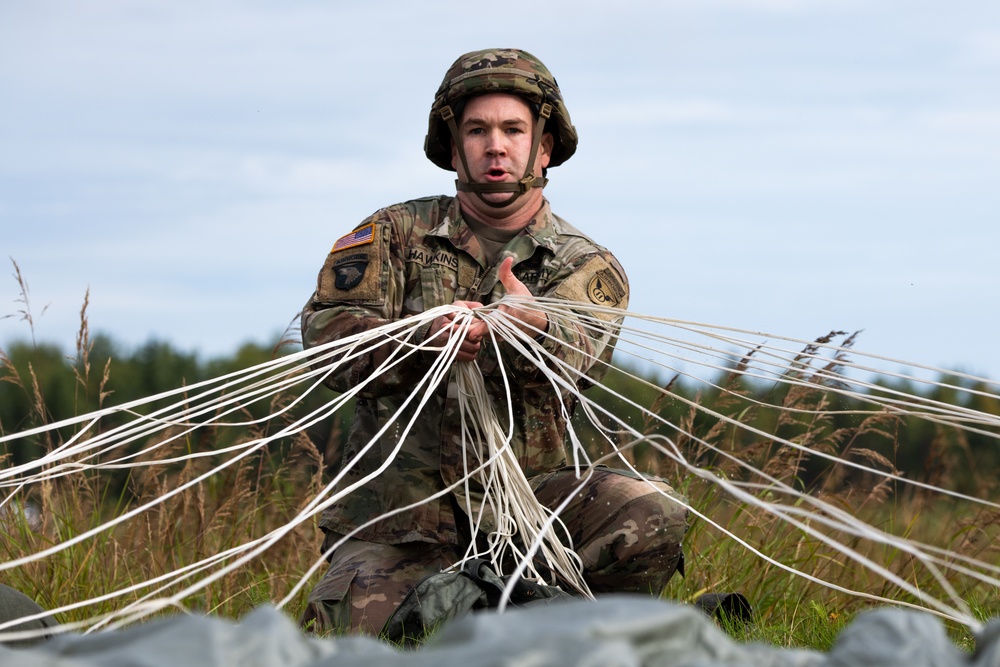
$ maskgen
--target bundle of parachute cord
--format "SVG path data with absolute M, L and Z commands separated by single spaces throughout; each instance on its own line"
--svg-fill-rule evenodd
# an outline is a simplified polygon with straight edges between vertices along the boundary
M 696 504 L 670 497 L 687 506 L 693 518 L 743 547 L 749 557 L 852 596 L 919 608 L 974 629 L 982 626 L 952 582 L 958 576 L 1000 588 L 1000 566 L 976 557 L 894 534 L 860 521 L 853 512 L 720 446 L 693 425 L 699 420 L 779 446 L 783 451 L 820 460 L 899 489 L 912 488 L 990 510 L 1000 510 L 997 502 L 908 477 L 890 466 L 872 464 L 876 457 L 841 456 L 779 433 L 778 426 L 742 418 L 673 389 L 678 381 L 724 396 L 736 386 L 719 378 L 803 390 L 822 388 L 824 395 L 852 401 L 849 412 L 858 416 L 889 415 L 998 441 L 1000 416 L 971 407 L 969 402 L 941 402 L 904 389 L 907 381 L 995 401 L 998 385 L 986 379 L 951 373 L 960 383 L 914 377 L 944 371 L 859 352 L 850 337 L 838 345 L 832 337 L 803 340 L 628 312 L 617 338 L 614 373 L 657 396 L 641 405 L 605 381 L 583 392 L 590 378 L 544 348 L 561 342 L 551 334 L 523 332 L 498 305 L 518 302 L 510 297 L 475 311 L 448 305 L 314 348 L 290 353 L 253 367 L 154 396 L 1 437 L 0 446 L 54 432 L 73 433 L 38 459 L 0 469 L 0 510 L 12 511 L 31 488 L 79 474 L 172 465 L 207 456 L 213 464 L 154 497 L 126 506 L 117 515 L 35 552 L 0 562 L 0 573 L 56 557 L 61 551 L 99 538 L 179 495 L 187 493 L 274 442 L 303 432 L 352 408 L 353 400 L 373 379 L 433 348 L 433 363 L 388 426 L 308 500 L 291 520 L 245 542 L 155 577 L 48 610 L 52 615 L 73 612 L 85 619 L 66 623 L 59 630 L 88 631 L 117 628 L 172 608 L 185 610 L 189 599 L 253 561 L 293 531 L 314 525 L 318 514 L 392 466 L 407 435 L 441 383 L 454 380 L 458 388 L 467 475 L 455 485 L 482 487 L 480 507 L 468 509 L 470 534 L 486 534 L 487 540 L 471 545 L 464 559 L 484 558 L 500 570 L 502 563 L 517 562 L 515 574 L 543 582 L 547 571 L 581 595 L 590 596 L 579 559 L 559 528 L 561 506 L 544 508 L 535 499 L 511 445 L 512 401 L 497 405 L 487 393 L 477 364 L 455 362 L 461 336 L 416 342 L 416 330 L 443 314 L 455 313 L 459 331 L 478 317 L 490 327 L 483 345 L 510 346 L 536 366 L 557 395 L 577 401 L 577 416 L 568 421 L 567 447 L 582 488 L 596 464 L 635 469 L 635 451 L 670 464 L 671 471 L 710 485 L 737 506 L 795 528 L 905 594 L 907 601 L 866 590 L 852 590 L 806 572 L 765 551 Z M 175 444 L 199 429 L 247 428 L 263 421 L 280 424 L 259 437 L 249 437 L 211 449 L 151 458 L 149 452 Z M 601 329 L 608 325 L 596 315 L 619 316 L 621 311 L 551 299 L 532 301 L 556 325 Z M 391 348 L 370 376 L 345 393 L 333 394 L 323 384 L 331 372 L 389 342 Z M 940 585 L 937 596 L 856 548 L 863 541 L 906 554 Z M 344 486 L 344 474 L 372 447 L 382 447 L 382 463 L 362 480 Z M 314 564 L 276 605 L 287 606 L 326 566 L 325 554 L 318 554 Z M 263 419 L 247 420 L 244 408 L 282 394 L 295 396 Z M 784 407 L 785 411 L 821 417 L 838 411 L 825 400 L 810 406 Z M 682 406 L 693 418 L 670 422 L 659 408 L 666 400 Z M 321 408 L 302 410 L 306 396 L 322 391 Z M 79 611 L 111 601 L 116 609 L 87 616 Z M 509 399 L 515 385 L 502 361 L 499 370 Z M 874 377 L 899 379 L 903 388 L 874 384 Z M 112 415 L 120 425 L 102 430 L 99 425 Z M 665 375 L 675 379 L 665 386 L 647 378 Z M 758 394 L 743 393 L 740 400 L 761 403 Z M 0 637 L 24 637 L 24 633 L 4 633 L 8 626 L 0 626 Z M 580 423 L 588 425 L 590 443 L 579 434 Z M 434 498 L 457 490 L 449 486 Z

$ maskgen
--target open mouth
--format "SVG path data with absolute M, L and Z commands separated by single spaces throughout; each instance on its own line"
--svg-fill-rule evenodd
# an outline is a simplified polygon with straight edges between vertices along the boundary
M 493 168 L 486 171 L 486 176 L 491 180 L 498 180 L 504 178 L 506 175 L 506 171 L 500 168 Z

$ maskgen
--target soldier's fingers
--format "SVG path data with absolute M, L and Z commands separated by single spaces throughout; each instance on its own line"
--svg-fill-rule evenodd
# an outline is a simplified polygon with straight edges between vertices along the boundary
M 463 343 L 463 345 L 456 354 L 456 360 L 463 362 L 467 362 L 475 360 L 477 357 L 481 346 L 478 344 L 471 344 L 467 345 Z
M 472 341 L 479 342 L 486 334 L 488 330 L 488 327 L 484 321 L 477 319 L 470 323 L 467 333 L 467 338 Z

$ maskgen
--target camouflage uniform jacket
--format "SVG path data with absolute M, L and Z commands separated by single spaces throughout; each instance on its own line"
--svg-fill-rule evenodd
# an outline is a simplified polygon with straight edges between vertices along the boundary
M 560 297 L 570 301 L 627 307 L 628 291 L 624 273 L 614 256 L 551 212 L 547 201 L 531 222 L 502 248 L 494 264 L 489 266 L 476 237 L 464 222 L 456 198 L 443 196 L 416 200 L 381 209 L 336 243 L 319 275 L 318 286 L 302 313 L 303 342 L 306 348 L 348 336 L 458 300 L 493 303 L 506 293 L 496 274 L 504 257 L 515 257 L 514 274 L 536 296 Z M 460 423 L 454 382 L 442 382 L 403 442 L 394 462 L 373 481 L 355 490 L 322 514 L 320 524 L 323 529 L 344 534 L 388 511 L 419 501 L 461 479 L 464 473 Z M 565 463 L 563 405 L 550 384 L 532 363 L 503 342 L 501 352 L 513 395 L 514 447 L 527 477 L 560 467 Z M 351 462 L 414 392 L 426 374 L 435 352 L 425 352 L 372 377 L 394 343 L 390 342 L 338 368 L 326 381 L 333 390 L 344 391 L 370 379 L 357 400 L 355 417 L 341 463 Z M 413 541 L 459 544 L 452 500 L 444 493 L 440 498 L 362 529 L 354 537 L 387 545 Z M 544 340 L 544 349 L 596 379 L 604 373 L 603 363 L 593 364 L 584 352 L 609 362 L 620 317 L 604 314 L 596 326 L 550 317 L 547 333 L 560 341 Z M 345 471 L 340 490 L 378 469 L 399 442 L 398 434 L 417 408 L 414 400 L 350 470 Z M 496 406 L 505 406 L 506 396 L 493 346 L 485 341 L 477 361 Z M 416 331 L 415 342 L 423 341 L 431 325 L 425 324 Z M 507 409 L 496 409 L 502 425 L 507 428 Z

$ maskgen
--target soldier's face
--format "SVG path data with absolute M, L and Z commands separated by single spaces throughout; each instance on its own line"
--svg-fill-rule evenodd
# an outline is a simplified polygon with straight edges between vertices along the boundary
M 469 169 L 472 173 L 466 174 L 456 149 L 452 148 L 452 164 L 461 179 L 468 182 L 517 182 L 524 175 L 532 144 L 532 135 L 535 119 L 527 102 L 518 96 L 499 93 L 492 93 L 473 97 L 466 103 L 459 125 L 459 135 L 463 144 Z M 554 140 L 550 133 L 544 133 L 533 166 L 534 176 L 541 176 L 543 168 L 548 167 Z M 503 201 L 510 198 L 510 193 L 494 193 L 485 195 L 495 201 Z M 533 192 L 540 200 L 542 192 L 536 187 Z

